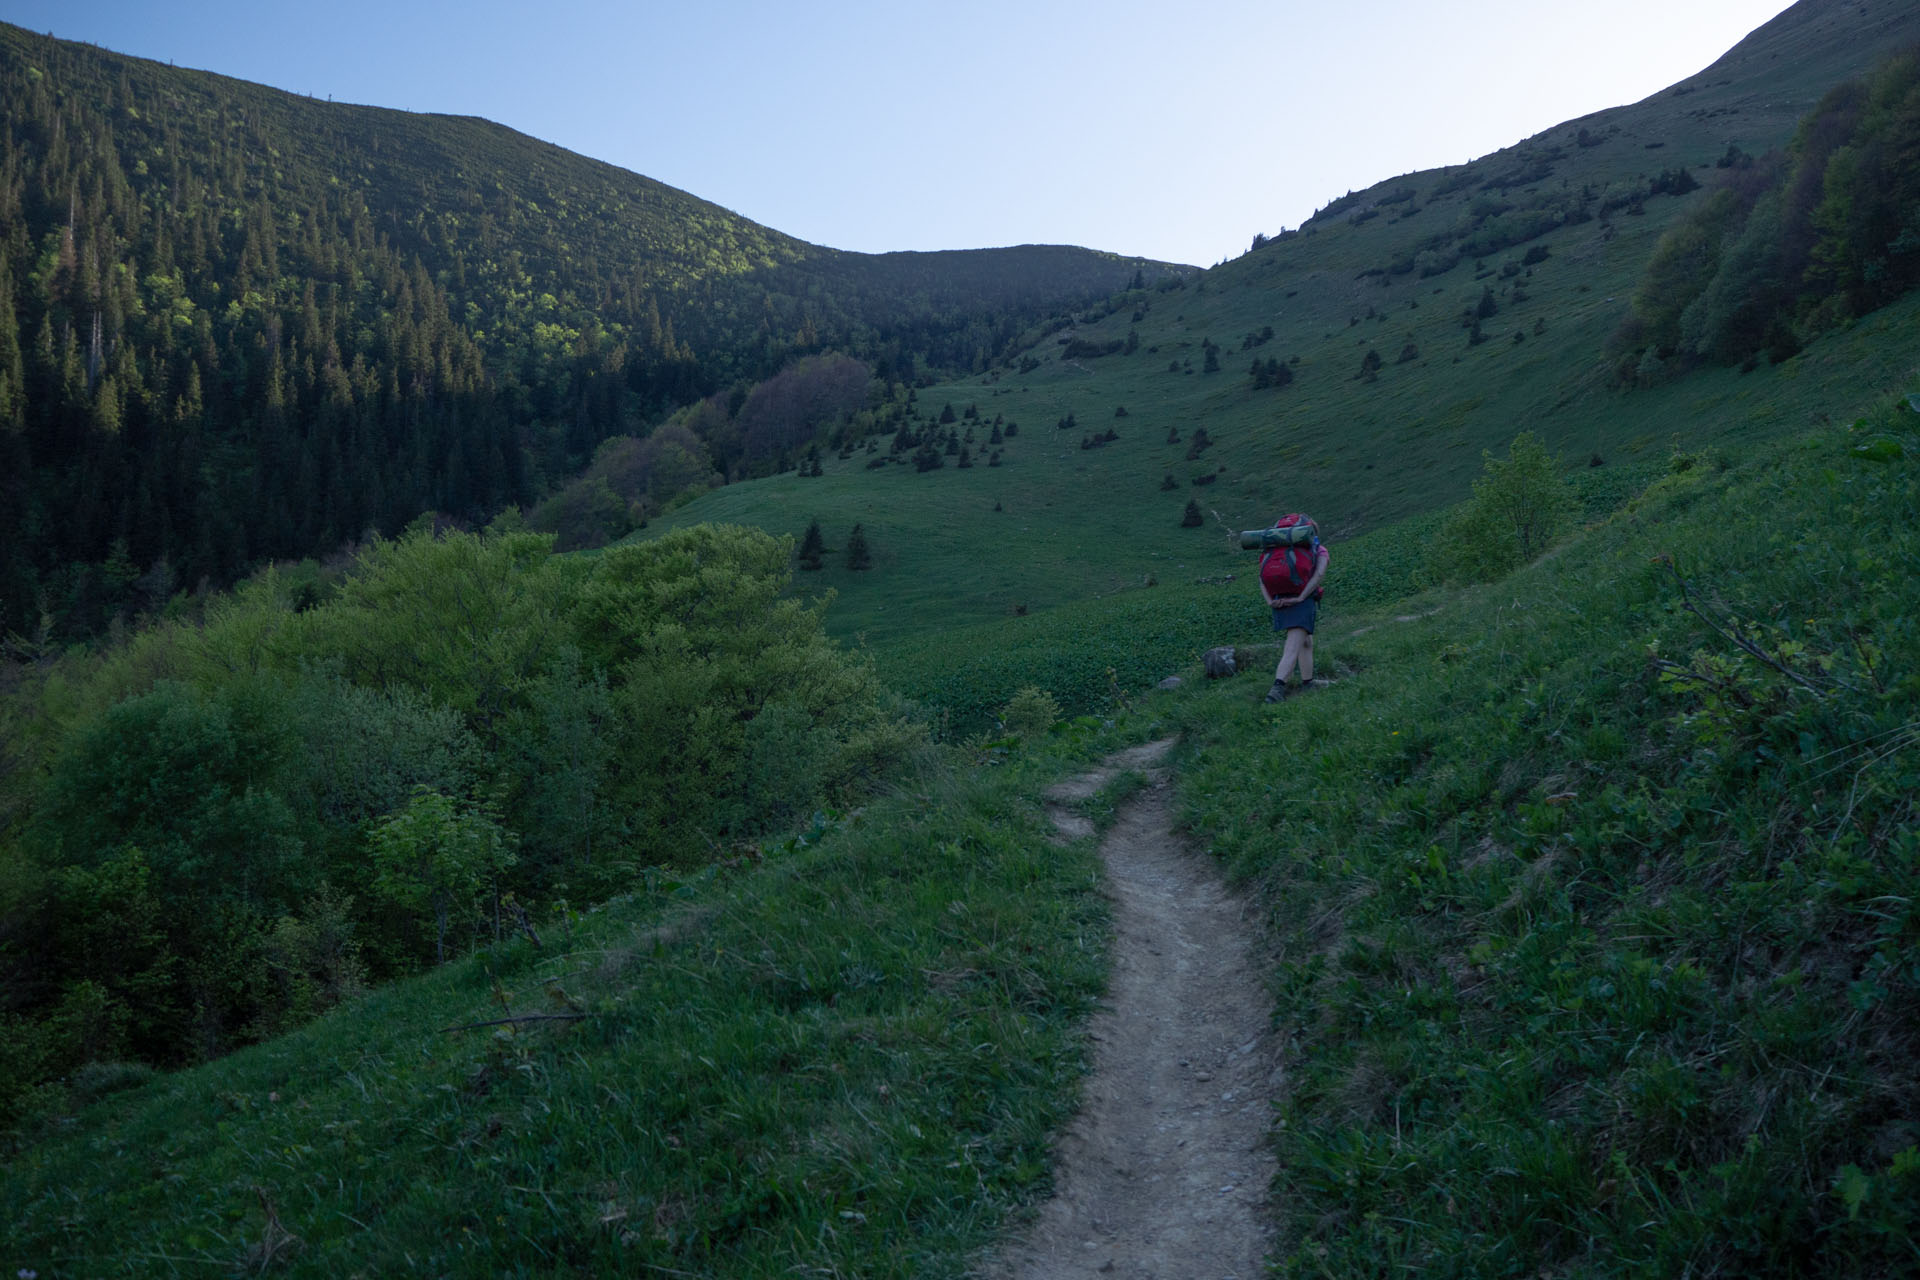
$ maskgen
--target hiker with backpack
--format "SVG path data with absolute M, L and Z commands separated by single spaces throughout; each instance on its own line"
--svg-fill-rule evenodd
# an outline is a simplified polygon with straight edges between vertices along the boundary
M 1260 531 L 1260 545 L 1267 547 L 1260 563 L 1259 583 L 1262 596 L 1271 611 L 1274 631 L 1285 633 L 1285 642 L 1272 685 L 1264 700 L 1275 704 L 1311 686 L 1313 675 L 1313 642 L 1318 602 L 1324 591 L 1322 584 L 1330 554 L 1317 537 L 1317 527 L 1306 515 L 1290 514 L 1280 517 L 1269 530 Z M 1297 687 L 1287 681 L 1296 666 L 1301 680 Z

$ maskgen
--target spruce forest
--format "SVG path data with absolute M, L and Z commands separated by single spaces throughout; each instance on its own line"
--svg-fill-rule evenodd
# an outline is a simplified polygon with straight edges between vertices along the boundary
M 1275 1276 L 1898 1276 L 1920 1265 L 1920 207 L 1920 12 L 1904 0 L 1800 0 L 1682 82 L 1471 161 L 1350 191 L 1208 270 L 1064 246 L 862 256 L 805 243 L 669 187 L 476 119 L 338 105 L 0 26 L 0 1267 L 23 1274 L 1010 1276 L 1094 1162 L 1151 1177 L 1084 1119 L 1110 1100 L 1120 974 L 1244 945 L 1258 1009 L 1247 1033 L 1150 1060 L 1153 1125 L 1234 1113 L 1276 1172 L 1162 1188 L 1192 1228 L 1225 1237 L 1236 1207 Z M 1304 509 L 1330 552 L 1312 677 L 1264 695 L 1281 652 L 1239 535 Z M 1151 844 L 1228 897 L 1233 938 L 1131 924 L 1114 846 Z M 1096 1212 L 1055 1243 L 1097 1275 L 1148 1266 Z

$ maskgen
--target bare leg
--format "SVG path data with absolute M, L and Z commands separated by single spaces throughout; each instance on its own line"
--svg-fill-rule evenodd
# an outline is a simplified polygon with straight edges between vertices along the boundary
M 1312 683 L 1314 668 L 1314 637 L 1312 633 L 1294 632 L 1303 636 L 1303 643 L 1298 658 L 1298 665 L 1303 686 Z
M 1287 631 L 1282 654 L 1276 669 L 1275 684 L 1284 683 L 1292 670 L 1300 664 L 1303 647 L 1310 646 L 1311 636 L 1301 628 L 1291 628 Z M 1310 665 L 1304 669 L 1310 670 Z

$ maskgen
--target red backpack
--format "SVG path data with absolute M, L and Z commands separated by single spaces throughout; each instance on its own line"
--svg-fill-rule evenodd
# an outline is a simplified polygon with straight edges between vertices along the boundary
M 1321 552 L 1315 523 L 1303 514 L 1287 514 L 1277 519 L 1272 528 L 1294 531 L 1298 539 L 1289 545 L 1276 546 L 1264 554 L 1260 563 L 1260 580 L 1269 594 L 1277 598 L 1291 598 L 1297 595 L 1313 575 L 1316 559 Z M 1314 599 L 1318 600 L 1325 593 L 1323 587 L 1315 589 Z

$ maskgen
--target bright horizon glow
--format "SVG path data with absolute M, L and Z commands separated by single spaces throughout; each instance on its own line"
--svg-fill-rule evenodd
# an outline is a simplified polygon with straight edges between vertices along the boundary
M 1457 5 L 1391 0 L 1359 10 L 1285 0 L 1221 0 L 1194 17 L 1136 0 L 985 0 L 933 8 L 853 0 L 822 6 L 716 0 L 696 5 L 598 0 L 538 9 L 492 0 L 404 4 L 341 0 L 319 10 L 228 0 L 0 0 L 0 18 L 33 30 L 313 96 L 421 112 L 475 115 L 658 180 L 805 241 L 868 253 L 1055 242 L 1205 266 L 1245 251 L 1253 235 L 1298 225 L 1330 199 L 1404 173 L 1461 163 L 1596 110 L 1635 102 L 1701 70 L 1790 4 L 1779 0 L 1614 0 L 1606 9 L 1502 0 Z

